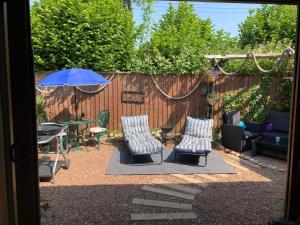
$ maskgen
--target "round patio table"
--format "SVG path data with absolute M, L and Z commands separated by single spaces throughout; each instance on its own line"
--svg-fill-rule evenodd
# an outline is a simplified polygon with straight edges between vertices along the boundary
M 99 122 L 95 119 L 85 118 L 81 120 L 80 120 L 62 121 L 61 123 L 68 125 L 71 129 L 71 127 L 75 127 L 75 137 L 74 137 L 76 145 L 76 149 L 79 150 L 80 148 L 80 143 L 83 143 L 84 141 L 84 134 L 90 124 L 92 123 Z M 68 139 L 69 141 L 69 138 Z

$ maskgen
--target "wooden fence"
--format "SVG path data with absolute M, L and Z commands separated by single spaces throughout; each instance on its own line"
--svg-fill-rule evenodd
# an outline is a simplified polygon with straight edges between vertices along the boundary
M 181 100 L 174 100 L 168 99 L 159 92 L 152 81 L 150 76 L 145 74 L 140 74 L 118 73 L 113 78 L 108 86 L 100 92 L 93 94 L 87 94 L 77 90 L 76 91 L 78 106 L 78 113 L 84 112 L 86 118 L 95 118 L 100 111 L 108 109 L 111 115 L 109 126 L 110 130 L 121 130 L 120 118 L 123 114 L 125 116 L 147 114 L 149 117 L 150 127 L 155 128 L 167 123 L 176 124 L 176 132 L 179 132 L 183 126 L 187 116 L 198 117 L 205 116 L 207 103 L 205 96 L 201 91 L 207 85 L 207 81 L 201 81 L 199 88 L 190 96 Z M 46 98 L 49 105 L 47 109 L 48 114 L 54 121 L 64 120 L 68 119 L 70 113 L 74 113 L 74 89 L 71 87 L 61 87 L 49 94 L 43 94 Z M 231 77 L 223 77 L 217 80 L 215 84 L 215 91 L 220 93 L 220 99 L 215 105 L 213 114 L 215 123 L 215 127 L 219 127 L 221 123 L 221 113 L 222 98 L 225 92 L 230 91 L 238 92 L 240 88 L 248 88 L 260 82 L 259 76 L 233 76 Z M 189 76 L 164 76 L 158 75 L 153 77 L 164 92 L 172 96 L 181 96 L 193 89 L 201 77 Z M 122 94 L 125 91 L 139 91 L 144 93 L 144 103 L 122 102 Z M 276 81 L 272 83 L 271 94 L 275 92 Z M 113 74 L 107 74 L 106 77 L 110 78 Z M 40 74 L 37 79 L 41 78 Z

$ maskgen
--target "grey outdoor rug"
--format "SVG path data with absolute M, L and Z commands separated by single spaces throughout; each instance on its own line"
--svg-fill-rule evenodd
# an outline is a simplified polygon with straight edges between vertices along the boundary
M 213 150 L 208 156 L 208 162 L 206 167 L 202 167 L 195 164 L 199 161 L 196 157 L 192 156 L 185 156 L 177 155 L 177 161 L 180 163 L 175 163 L 174 151 L 171 149 L 165 149 L 163 153 L 163 157 L 164 159 L 162 165 L 143 165 L 143 163 L 160 162 L 160 156 L 159 154 L 148 156 L 136 156 L 134 160 L 134 164 L 141 164 L 139 165 L 133 165 L 132 159 L 130 155 L 129 155 L 125 146 L 117 149 L 114 149 L 112 156 L 106 171 L 106 174 L 111 175 L 136 175 L 159 174 L 173 174 L 177 173 L 184 174 L 207 173 L 207 174 L 218 173 L 224 174 L 225 173 L 236 173 L 234 169 L 230 166 Z M 204 157 L 200 157 L 200 165 L 203 165 L 204 161 Z

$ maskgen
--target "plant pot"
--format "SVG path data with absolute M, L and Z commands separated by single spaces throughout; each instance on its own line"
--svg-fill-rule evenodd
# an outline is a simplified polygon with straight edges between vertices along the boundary
M 206 95 L 208 91 L 209 90 L 205 87 L 201 87 L 200 89 L 200 93 L 204 95 Z
M 205 75 L 204 78 L 206 81 L 211 82 L 215 82 L 217 78 L 217 76 L 213 75 Z
M 171 124 L 167 124 L 163 125 L 160 127 L 162 131 L 162 133 L 167 133 L 171 132 L 174 128 L 175 127 Z

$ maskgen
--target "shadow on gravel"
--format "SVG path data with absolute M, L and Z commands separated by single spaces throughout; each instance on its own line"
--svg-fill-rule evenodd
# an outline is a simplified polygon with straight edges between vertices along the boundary
M 283 172 L 277 174 L 263 174 L 272 181 L 266 182 L 221 182 L 209 183 L 208 187 L 199 187 L 194 184 L 185 184 L 187 186 L 201 190 L 195 197 L 193 201 L 176 197 L 155 193 L 148 191 L 142 190 L 143 185 L 99 185 L 65 186 L 40 187 L 41 201 L 42 224 L 56 225 L 73 224 L 103 225 L 144 224 L 202 224 L 211 225 L 215 224 L 230 225 L 255 225 L 266 224 L 271 218 L 280 216 L 283 210 L 285 185 L 285 180 Z M 167 201 L 172 201 L 180 203 L 193 203 L 193 212 L 197 215 L 198 219 L 186 220 L 134 221 L 130 221 L 130 213 L 138 213 L 187 212 L 191 210 L 165 208 L 136 205 L 132 204 L 132 198 L 137 198 Z M 160 185 L 150 185 L 154 187 L 172 190 Z

